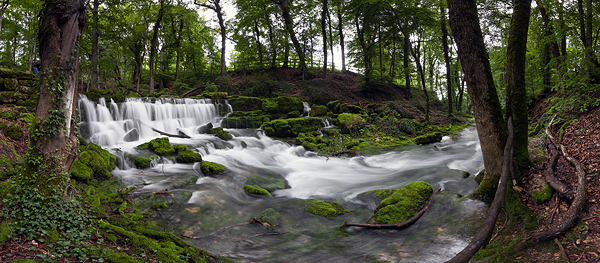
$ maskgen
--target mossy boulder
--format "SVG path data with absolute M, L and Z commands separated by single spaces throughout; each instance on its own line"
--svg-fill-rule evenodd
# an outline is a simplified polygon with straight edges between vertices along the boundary
M 419 136 L 415 138 L 415 143 L 418 144 L 422 145 L 434 143 L 439 142 L 442 140 L 442 134 L 439 132 L 433 132 L 435 133 L 430 133 L 425 135 Z
M 262 110 L 267 113 L 275 115 L 284 116 L 288 113 L 296 111 L 301 112 L 305 109 L 302 102 L 299 98 L 293 97 L 278 97 L 276 98 L 268 99 L 264 99 L 263 106 Z
M 153 159 L 151 158 L 145 157 L 141 157 L 129 156 L 129 157 L 133 162 L 137 169 L 145 169 L 149 167 Z M 156 155 L 155 157 L 157 157 Z
M 397 189 L 390 194 L 390 191 L 380 192 L 380 196 L 388 196 L 384 199 L 383 199 L 375 210 L 373 216 L 368 222 L 372 224 L 391 224 L 403 222 L 415 215 L 427 202 L 430 196 L 433 192 L 432 186 L 425 182 L 417 181 L 419 182 L 412 182 L 403 187 L 404 188 Z
M 184 145 L 181 145 L 186 147 L 183 149 L 179 149 L 177 154 L 176 161 L 180 163 L 190 163 L 201 162 L 202 158 L 200 154 L 189 149 Z
M 244 187 L 244 191 L 249 195 L 260 195 L 271 196 L 271 194 L 267 190 L 255 185 L 245 185 Z
M 4 111 L 0 110 L 0 118 L 10 121 L 16 121 L 18 114 L 18 112 L 9 109 Z
M 89 173 L 89 168 L 92 172 L 92 177 L 96 179 L 106 179 L 111 177 L 110 171 L 115 169 L 116 158 L 112 154 L 93 143 L 89 143 L 79 147 L 80 154 L 77 160 L 79 163 L 76 169 L 72 169 L 71 174 L 73 178 L 78 179 L 87 180 L 84 178 L 89 178 L 86 173 Z M 84 168 L 85 165 L 88 169 Z
M 263 128 L 267 136 L 282 137 L 296 137 L 300 133 L 305 133 L 318 130 L 322 121 L 316 117 L 302 117 L 304 118 L 280 119 L 275 120 L 263 124 Z
M 263 106 L 263 100 L 260 98 L 255 97 L 237 96 L 232 96 L 228 101 L 229 103 L 235 111 L 251 111 L 262 110 Z
M 221 139 L 226 141 L 232 139 L 233 137 L 229 132 L 225 131 L 224 131 L 222 127 L 218 127 L 210 129 L 208 133 L 211 134 L 212 134 Z
M 532 200 L 535 204 L 541 204 L 549 200 L 552 196 L 553 192 L 553 188 L 549 185 L 546 183 L 544 188 L 541 190 L 532 190 L 531 194 Z
M 285 189 L 287 185 L 285 179 L 262 176 L 254 176 L 247 179 L 246 184 L 249 185 L 253 185 L 258 186 L 270 192 L 274 192 L 273 191 Z
M 148 145 L 148 149 L 157 154 L 163 156 L 170 156 L 175 154 L 176 152 L 175 148 L 172 147 L 169 141 L 169 137 L 164 137 L 160 138 L 157 138 L 150 141 Z M 140 148 L 139 145 L 138 148 Z
M 342 113 L 349 113 L 358 114 L 362 112 L 362 108 L 358 106 L 354 105 L 349 105 L 345 103 L 339 106 L 339 112 Z
M 16 124 L 10 124 L 5 127 L 4 126 L 3 124 L 2 127 L 1 127 L 4 134 L 6 136 L 14 140 L 19 140 L 22 136 L 22 129 L 20 125 Z
M 35 114 L 31 113 L 22 113 L 19 118 L 20 121 L 27 123 L 33 123 L 35 120 Z
M 342 133 L 348 134 L 352 134 L 356 135 L 360 133 L 360 130 L 364 128 L 366 125 L 366 121 L 362 116 L 358 114 L 346 113 L 341 113 L 337 118 L 338 123 Z
M 328 201 L 324 201 L 312 199 L 307 200 L 307 206 L 304 211 L 309 213 L 327 218 L 334 218 L 343 214 L 350 211 L 339 204 L 334 202 Z
M 0 69 L 0 78 L 12 78 L 22 80 L 29 80 L 33 79 L 33 74 L 22 71 L 6 69 Z
M 8 141 L 0 141 L 0 157 L 0 180 L 6 179 L 16 174 L 19 168 L 20 164 L 22 160 L 21 156 L 18 155 L 15 148 L 14 148 L 13 144 Z
M 313 104 L 311 108 L 311 111 L 310 115 L 314 117 L 321 116 L 326 116 L 327 114 L 327 107 L 324 105 L 319 105 Z
M 77 180 L 82 181 L 87 181 L 92 178 L 93 174 L 93 170 L 86 165 L 82 163 L 78 160 L 75 160 L 72 166 L 71 171 L 71 177 Z
M 203 174 L 207 176 L 211 176 L 219 174 L 224 172 L 228 169 L 227 168 L 219 164 L 213 162 L 205 161 L 201 161 L 201 170 Z

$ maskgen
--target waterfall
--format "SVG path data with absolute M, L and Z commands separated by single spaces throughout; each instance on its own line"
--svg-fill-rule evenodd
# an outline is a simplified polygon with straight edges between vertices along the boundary
M 310 116 L 310 112 L 311 110 L 310 106 L 307 101 L 302 101 L 303 105 L 303 112 L 301 116 L 301 117 L 305 117 Z
M 143 98 L 127 98 L 125 102 L 118 104 L 111 100 L 108 104 L 103 97 L 96 103 L 89 100 L 85 95 L 80 95 L 78 101 L 80 133 L 84 139 L 91 141 L 102 146 L 112 146 L 120 142 L 137 141 L 141 139 L 155 137 L 159 134 L 155 130 L 173 134 L 195 134 L 198 126 L 212 122 L 214 126 L 219 126 L 221 118 L 231 111 L 231 106 L 226 103 L 214 102 L 209 99 L 188 99 L 166 98 L 155 99 Z

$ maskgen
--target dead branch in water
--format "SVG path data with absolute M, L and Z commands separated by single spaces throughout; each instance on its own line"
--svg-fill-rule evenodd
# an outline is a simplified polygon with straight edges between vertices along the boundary
M 401 229 L 409 226 L 416 222 L 426 211 L 432 204 L 436 194 L 442 190 L 439 188 L 433 192 L 429 199 L 428 204 L 421 209 L 416 215 L 410 218 L 406 221 L 394 224 L 370 224 L 358 223 L 346 222 L 339 228 L 346 228 L 344 227 L 354 226 L 367 228 L 378 229 L 388 229 L 392 228 L 397 229 Z
M 182 235 L 182 237 L 193 239 L 199 239 L 210 236 L 219 236 L 215 233 L 231 228 L 244 225 L 249 225 L 254 223 L 258 223 L 262 224 L 263 223 L 259 220 L 266 216 L 267 215 L 261 215 L 263 216 L 251 218 L 253 219 L 248 222 L 232 225 L 228 226 L 215 231 L 212 233 L 207 235 L 201 236 L 194 236 Z M 265 234 L 260 234 L 263 235 Z

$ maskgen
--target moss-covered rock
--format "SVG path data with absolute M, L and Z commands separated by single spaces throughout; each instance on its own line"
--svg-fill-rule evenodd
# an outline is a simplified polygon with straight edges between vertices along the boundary
M 442 134 L 439 132 L 433 132 L 435 133 L 430 133 L 425 135 L 419 136 L 415 138 L 415 143 L 423 145 L 425 144 L 429 144 L 439 142 L 442 140 Z
M 273 191 L 285 189 L 286 185 L 286 181 L 285 180 L 281 178 L 277 178 L 262 176 L 254 176 L 247 179 L 246 184 L 249 185 L 253 185 L 258 186 L 270 192 L 274 192 Z
M 16 150 L 13 145 L 13 144 L 8 141 L 0 141 L 0 153 L 4 153 L 0 155 L 0 180 L 6 179 L 16 174 L 19 168 L 22 158 L 17 154 Z
M 9 109 L 4 111 L 0 110 L 0 118 L 10 121 L 16 121 L 18 114 L 18 112 L 14 111 Z
M 219 174 L 226 171 L 228 169 L 227 168 L 219 164 L 213 162 L 205 161 L 201 161 L 201 170 L 204 175 L 209 176 Z
M 93 170 L 86 165 L 82 163 L 78 160 L 75 160 L 72 166 L 71 171 L 71 177 L 77 180 L 82 181 L 87 181 L 92 178 L 93 174 Z
M 4 84 L 5 90 L 12 91 L 17 91 L 17 90 L 19 87 L 20 86 L 17 80 L 18 79 L 6 78 L 4 80 Z
M 33 74 L 22 71 L 6 69 L 0 69 L 0 78 L 12 78 L 21 80 L 29 80 L 33 79 Z
M 20 121 L 27 123 L 33 123 L 35 120 L 35 114 L 31 113 L 22 113 L 19 118 Z
M 222 127 L 217 127 L 209 130 L 208 134 L 213 134 L 217 137 L 223 140 L 229 140 L 233 138 L 231 134 L 229 132 L 225 131 L 224 131 Z
M 93 143 L 89 143 L 79 147 L 80 154 L 78 158 L 79 162 L 84 165 L 90 168 L 93 172 L 93 177 L 97 179 L 105 179 L 111 177 L 110 171 L 114 170 L 115 166 L 116 158 L 111 154 L 107 151 L 103 149 L 99 146 Z
M 540 191 L 532 190 L 531 197 L 532 195 L 532 201 L 536 204 L 541 204 L 551 199 L 553 193 L 553 189 L 550 185 L 546 184 L 544 188 Z
M 251 111 L 262 110 L 263 106 L 263 100 L 260 98 L 255 97 L 237 96 L 232 96 L 228 101 L 229 103 L 235 111 Z
M 157 154 L 163 156 L 169 156 L 173 155 L 177 152 L 176 151 L 171 145 L 168 137 L 164 137 L 160 138 L 157 138 L 150 141 L 148 145 L 148 149 Z M 140 148 L 140 146 L 137 147 Z
M 433 191 L 432 186 L 425 182 L 417 181 L 419 182 L 412 182 L 401 188 L 396 190 L 382 201 L 375 210 L 373 216 L 368 222 L 372 224 L 391 224 L 403 222 L 415 215 L 427 202 Z
M 8 137 L 14 140 L 19 140 L 22 136 L 22 129 L 20 125 L 16 124 L 9 124 L 11 125 L 7 125 L 7 127 L 3 129 L 3 133 Z
M 133 157 L 132 160 L 137 169 L 145 169 L 149 167 L 152 161 L 152 159 L 151 158 L 143 157 Z
M 262 110 L 267 113 L 282 116 L 286 115 L 288 113 L 296 111 L 301 112 L 305 109 L 302 102 L 299 98 L 293 97 L 276 97 L 278 98 L 266 99 L 263 102 L 263 106 Z
M 255 185 L 245 185 L 244 187 L 244 191 L 249 195 L 260 195 L 271 196 L 271 194 L 267 190 Z
M 327 107 L 324 105 L 319 105 L 313 104 L 311 108 L 311 111 L 310 115 L 314 117 L 321 116 L 326 116 L 327 114 Z
M 201 95 L 196 96 L 197 99 L 214 99 L 212 100 L 221 99 L 227 99 L 228 97 L 228 93 L 226 92 L 208 92 L 204 91 Z
M 327 218 L 334 218 L 343 214 L 349 211 L 339 204 L 334 202 L 328 201 L 323 201 L 311 199 L 307 201 L 307 207 L 303 210 L 309 213 Z
M 190 163 L 201 162 L 202 158 L 200 154 L 191 150 L 186 147 L 185 148 L 185 149 L 178 150 L 178 155 L 177 153 L 176 161 L 180 163 Z
M 361 129 L 363 129 L 366 125 L 366 121 L 361 115 L 349 113 L 341 113 L 337 118 L 338 123 L 342 133 L 358 135 Z
M 300 133 L 305 133 L 315 131 L 320 127 L 321 121 L 318 117 L 304 117 L 303 118 L 281 119 L 274 120 L 263 124 L 263 128 L 267 136 L 282 137 L 296 137 Z

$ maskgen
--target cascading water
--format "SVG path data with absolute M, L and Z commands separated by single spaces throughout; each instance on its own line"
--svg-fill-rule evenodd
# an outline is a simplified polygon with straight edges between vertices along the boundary
M 414 146 L 407 149 L 370 156 L 360 156 L 349 158 L 323 157 L 307 151 L 302 146 L 292 146 L 265 136 L 253 129 L 225 129 L 235 136 L 231 141 L 223 141 L 212 135 L 195 133 L 197 127 L 209 122 L 218 124 L 220 117 L 230 110 L 227 104 L 216 106 L 207 100 L 162 100 L 130 99 L 120 105 L 112 102 L 108 108 L 103 100 L 96 104 L 84 98 L 78 104 L 83 115 L 80 126 L 88 130 L 88 138 L 112 149 L 117 148 L 122 152 L 136 154 L 135 146 L 155 138 L 164 136 L 154 132 L 152 128 L 175 134 L 181 130 L 191 138 L 170 138 L 171 144 L 186 144 L 190 149 L 200 152 L 204 160 L 223 164 L 229 171 L 219 177 L 202 177 L 197 165 L 158 161 L 150 168 L 142 170 L 122 166 L 111 173 L 127 185 L 137 185 L 140 192 L 169 190 L 174 193 L 167 210 L 160 211 L 161 218 L 175 225 L 187 235 L 202 238 L 189 240 L 193 245 L 242 262 L 367 262 L 377 260 L 400 262 L 441 262 L 447 260 L 467 245 L 467 238 L 475 233 L 486 205 L 475 201 L 462 200 L 458 197 L 472 192 L 477 185 L 472 178 L 463 178 L 464 171 L 474 174 L 484 167 L 476 131 L 472 128 L 464 130 L 455 141 L 446 136 L 442 142 L 426 146 Z M 439 194 L 433 205 L 417 223 L 404 230 L 383 231 L 352 228 L 340 231 L 339 227 L 345 222 L 366 222 L 378 203 L 360 194 L 370 190 L 397 188 L 414 181 L 425 181 L 444 190 Z M 285 178 L 288 188 L 274 192 L 272 197 L 259 198 L 246 195 L 242 189 L 247 180 L 255 176 Z M 304 200 L 308 198 L 336 201 L 351 211 L 332 220 L 304 212 Z M 259 223 L 228 228 L 232 225 L 243 223 L 264 214 L 275 219 L 271 231 Z M 124 139 L 133 128 L 138 130 L 139 138 Z M 191 180 L 196 183 L 186 185 Z

